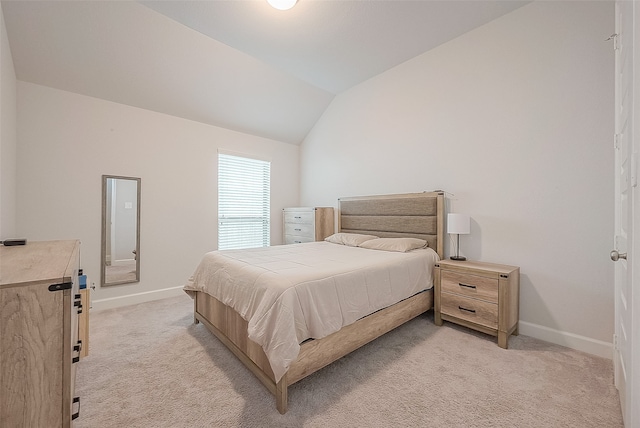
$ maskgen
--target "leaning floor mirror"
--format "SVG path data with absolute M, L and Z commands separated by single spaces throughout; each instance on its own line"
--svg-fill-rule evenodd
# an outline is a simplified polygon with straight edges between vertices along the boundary
M 139 282 L 140 278 L 140 221 L 141 179 L 133 177 L 102 175 L 102 238 L 101 261 L 101 285 L 106 286 Z

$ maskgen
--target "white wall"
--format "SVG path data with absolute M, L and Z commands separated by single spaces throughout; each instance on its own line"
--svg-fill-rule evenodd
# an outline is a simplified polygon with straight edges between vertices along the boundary
M 8 238 L 16 238 L 16 146 L 17 142 L 16 131 L 16 78 L 2 10 L 0 4 L 0 240 Z
M 448 211 L 468 213 L 472 218 L 471 235 L 461 237 L 462 254 L 471 259 L 521 266 L 520 331 L 524 333 L 610 357 L 613 331 L 613 266 L 608 258 L 613 236 L 613 137 L 614 55 L 611 43 L 603 41 L 614 32 L 613 2 L 535 2 L 394 68 L 338 96 L 301 146 L 301 201 L 303 205 L 335 205 L 340 196 L 412 192 L 439 189 L 449 191 Z
M 141 282 L 137 284 L 98 288 L 94 296 L 94 307 L 107 307 L 176 294 L 195 269 L 203 254 L 217 247 L 217 150 L 221 149 L 258 156 L 272 161 L 272 243 L 281 244 L 282 227 L 281 208 L 298 203 L 298 146 L 278 142 L 162 114 L 24 82 L 18 80 L 18 168 L 17 227 L 20 234 L 30 240 L 81 239 L 81 264 L 92 281 L 99 282 L 101 221 L 101 178 L 103 174 L 141 177 Z

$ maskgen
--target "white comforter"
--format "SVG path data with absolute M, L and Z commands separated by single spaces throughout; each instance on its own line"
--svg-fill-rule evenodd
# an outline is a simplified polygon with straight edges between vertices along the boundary
M 309 338 L 322 338 L 365 316 L 432 287 L 432 269 L 439 256 L 431 248 L 420 249 L 405 253 L 366 249 L 324 242 L 307 243 L 240 250 L 213 251 L 205 255 L 184 289 L 205 292 L 236 310 L 248 323 L 249 338 L 262 346 L 278 382 L 299 354 L 300 343 Z

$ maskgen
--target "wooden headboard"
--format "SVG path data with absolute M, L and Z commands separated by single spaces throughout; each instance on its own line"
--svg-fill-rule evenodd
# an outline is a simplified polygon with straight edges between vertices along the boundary
M 427 240 L 430 247 L 436 251 L 440 257 L 444 258 L 444 192 L 426 192 L 402 194 L 339 198 L 338 230 L 341 232 L 367 234 L 375 235 L 381 237 L 413 237 Z

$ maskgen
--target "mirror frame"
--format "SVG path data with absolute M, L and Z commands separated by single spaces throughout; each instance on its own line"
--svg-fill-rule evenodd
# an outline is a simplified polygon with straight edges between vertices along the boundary
M 100 265 L 101 263 L 101 286 L 110 286 L 140 282 L 140 234 L 141 188 L 141 178 L 124 176 L 108 175 L 102 175 L 102 231 L 101 254 Z M 136 221 L 136 271 L 135 280 L 130 280 L 118 281 L 106 283 L 106 273 L 107 229 L 106 225 L 107 217 L 107 184 L 109 179 L 121 179 L 135 181 L 137 182 L 137 194 L 136 202 L 137 206 Z

